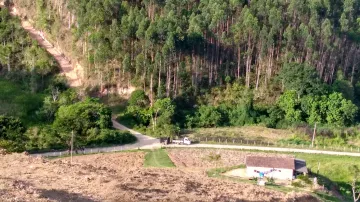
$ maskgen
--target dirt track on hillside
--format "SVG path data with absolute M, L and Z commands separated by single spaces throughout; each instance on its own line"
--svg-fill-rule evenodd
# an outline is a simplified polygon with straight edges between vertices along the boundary
M 0 201 L 81 201 L 85 202 L 102 201 L 222 201 L 309 201 L 319 201 L 309 195 L 291 193 L 287 194 L 252 185 L 238 183 L 210 178 L 203 174 L 191 172 L 181 168 L 167 169 L 143 168 L 144 152 L 139 152 L 102 154 L 74 157 L 74 165 L 70 165 L 69 158 L 65 159 L 49 160 L 31 157 L 20 154 L 0 155 Z
M 40 34 L 40 30 L 36 30 L 31 24 L 28 20 L 21 19 L 21 24 L 24 29 L 28 32 L 32 39 L 36 40 L 42 48 L 43 48 L 50 54 L 51 54 L 58 63 L 61 70 L 61 73 L 67 78 L 68 84 L 72 87 L 77 87 L 82 85 L 81 80 L 83 76 L 83 70 L 82 66 L 78 63 L 74 63 L 69 59 L 65 57 L 63 53 L 59 47 L 56 47 L 52 44 L 46 39 L 46 35 L 44 35 L 44 39 Z M 16 7 L 12 7 L 11 10 L 11 15 L 20 17 L 20 15 L 17 10 Z M 0 2 L 0 7 L 4 6 L 3 2 Z

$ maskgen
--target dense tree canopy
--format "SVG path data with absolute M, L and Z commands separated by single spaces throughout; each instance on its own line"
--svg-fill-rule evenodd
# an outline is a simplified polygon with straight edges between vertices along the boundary
M 143 88 L 153 104 L 156 97 L 176 97 L 190 91 L 193 94 L 201 93 L 202 89 L 224 84 L 225 78 L 236 79 L 244 79 L 245 86 L 257 89 L 262 88 L 269 88 L 273 78 L 281 69 L 285 69 L 284 76 L 290 71 L 298 72 L 302 78 L 311 77 L 304 84 L 317 80 L 332 83 L 336 80 L 336 71 L 341 70 L 352 85 L 358 82 L 360 25 L 359 20 L 360 2 L 352 0 L 336 0 L 332 1 L 310 0 L 301 1 L 293 0 L 254 0 L 250 1 L 240 0 L 162 1 L 129 1 L 115 0 L 97 1 L 79 0 L 75 1 L 63 0 L 44 1 L 14 0 L 15 4 L 30 16 L 35 19 L 38 27 L 48 30 L 59 41 L 64 36 L 74 36 L 74 41 L 66 47 L 74 47 L 73 51 L 86 67 L 88 76 L 97 80 L 99 85 L 113 87 L 132 85 Z M 60 24 L 68 25 L 72 32 L 55 29 Z M 296 89 L 300 95 L 305 93 L 306 89 Z M 306 91 L 319 90 L 316 85 Z M 302 64 L 294 67 L 293 62 Z
M 7 149 L 9 151 L 14 152 L 21 151 L 25 149 L 25 143 L 27 139 L 27 138 L 24 134 L 26 130 L 26 129 L 21 122 L 17 119 L 10 117 L 0 116 L 0 147 Z

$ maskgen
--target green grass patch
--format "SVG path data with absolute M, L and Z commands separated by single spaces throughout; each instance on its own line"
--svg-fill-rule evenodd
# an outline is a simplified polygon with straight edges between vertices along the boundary
M 211 169 L 207 171 L 207 175 L 210 177 L 218 177 L 222 176 L 222 174 L 227 172 L 231 170 L 243 168 L 247 168 L 246 167 L 243 163 L 242 165 L 234 166 L 230 167 L 216 168 Z
M 337 198 L 324 193 L 317 194 L 317 197 L 321 198 L 325 201 L 351 201 L 351 188 L 349 184 L 353 177 L 352 167 L 356 166 L 360 167 L 360 157 L 343 156 L 339 156 L 322 154 L 313 154 L 295 153 L 277 152 L 267 151 L 245 150 L 237 150 L 252 153 L 267 153 L 286 154 L 293 155 L 297 158 L 306 160 L 307 166 L 311 171 L 313 175 L 317 176 L 318 181 L 321 185 L 323 184 L 329 189 L 333 188 L 336 190 L 338 190 L 341 195 L 344 196 L 343 200 L 334 199 Z M 228 170 L 222 168 L 218 168 L 218 171 L 214 170 L 207 171 L 209 176 L 213 175 L 214 172 L 215 174 L 212 178 L 218 176 L 225 179 L 225 176 L 217 174 L 216 173 L 221 173 Z M 319 173 L 317 175 L 317 168 L 320 161 Z M 236 181 L 240 181 L 244 182 L 248 180 L 236 179 Z M 235 150 L 237 149 L 228 149 L 231 150 Z M 197 148 L 201 150 L 203 148 Z
M 328 194 L 321 192 L 315 192 L 314 195 L 322 200 L 322 201 L 327 202 L 341 202 L 343 201 L 334 196 L 332 196 Z
M 360 157 L 340 156 L 313 154 L 303 154 L 297 153 L 294 157 L 306 160 L 307 166 L 318 178 L 320 183 L 325 185 L 329 189 L 335 186 L 335 187 L 346 199 L 350 200 L 351 194 L 351 188 L 349 184 L 352 180 L 354 175 L 353 171 L 353 167 L 357 165 L 360 169 Z M 317 172 L 319 163 L 320 163 L 319 172 Z
M 44 94 L 32 93 L 26 90 L 20 85 L 10 81 L 0 78 L 0 115 L 12 116 L 15 117 L 20 118 L 23 123 L 27 125 L 32 125 L 36 123 L 36 116 L 35 112 L 42 106 L 43 100 L 45 96 Z
M 167 167 L 175 167 L 174 163 L 172 162 L 167 153 L 166 150 L 162 149 L 157 149 L 159 150 L 155 150 L 148 152 L 145 156 L 144 167 L 158 167 L 162 168 Z
M 230 143 L 234 140 L 239 143 L 241 140 L 245 143 L 247 141 L 254 142 L 252 141 L 275 143 L 282 139 L 290 138 L 293 133 L 289 130 L 277 129 L 272 129 L 264 127 L 258 126 L 245 126 L 241 127 L 229 127 L 207 128 L 199 128 L 188 130 L 181 131 L 186 135 L 196 140 L 201 139 L 201 141 L 211 141 L 218 142 L 219 138 L 223 143 L 227 139 Z
M 229 167 L 217 168 L 211 169 L 207 171 L 207 175 L 210 177 L 215 177 L 220 179 L 232 181 L 236 182 L 241 183 L 256 185 L 256 181 L 254 180 L 242 179 L 244 178 L 231 177 L 223 175 L 225 173 L 232 170 L 242 168 L 246 168 L 246 166 L 244 165 L 239 165 L 237 166 Z M 291 191 L 300 192 L 307 191 L 303 189 L 298 187 L 287 187 L 275 184 L 266 184 L 265 188 L 286 193 L 293 192 Z M 335 197 L 325 193 L 321 192 L 315 192 L 313 193 L 309 192 L 312 196 L 316 197 L 326 202 L 340 202 L 341 200 Z

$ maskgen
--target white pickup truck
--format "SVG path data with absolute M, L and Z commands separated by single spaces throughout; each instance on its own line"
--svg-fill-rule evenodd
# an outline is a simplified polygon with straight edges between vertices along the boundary
M 182 138 L 184 139 L 172 140 L 172 143 L 177 144 L 183 144 L 190 145 L 191 144 L 191 140 L 187 137 Z

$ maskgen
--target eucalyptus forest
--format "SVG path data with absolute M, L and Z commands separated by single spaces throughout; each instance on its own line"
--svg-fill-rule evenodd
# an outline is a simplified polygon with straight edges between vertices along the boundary
M 1 79 L 21 85 L 25 92 L 41 94 L 39 106 L 23 116 L 14 115 L 27 125 L 28 148 L 42 149 L 54 147 L 64 147 L 66 143 L 59 128 L 70 127 L 63 133 L 75 130 L 84 135 L 83 146 L 102 141 L 95 138 L 102 133 L 105 139 L 117 135 L 110 132 L 98 132 L 111 129 L 109 108 L 90 97 L 96 92 L 116 93 L 119 88 L 137 88 L 130 97 L 125 111 L 118 119 L 125 124 L 138 128 L 153 136 L 172 136 L 185 128 L 256 125 L 274 128 L 287 128 L 303 125 L 342 129 L 355 126 L 359 123 L 360 87 L 359 78 L 360 56 L 360 2 L 355 0 L 168 0 L 121 1 L 117 0 L 9 0 L 4 3 L 9 7 L 16 5 L 23 18 L 31 21 L 36 28 L 47 33 L 50 41 L 64 50 L 66 56 L 81 64 L 84 70 L 82 93 L 67 88 L 65 79 L 56 76 L 56 63 L 36 43 L 25 36 L 16 19 L 11 19 L 5 8 L 1 10 L 0 33 L 0 61 Z M 73 122 L 57 123 L 76 119 L 76 114 L 72 114 L 75 109 L 80 113 L 100 109 L 99 120 L 104 120 L 106 124 L 93 123 L 84 132 L 80 126 L 69 126 Z M 4 109 L 3 116 L 15 116 Z M 357 132 L 351 132 L 351 136 L 358 136 Z M 44 137 L 40 138 L 41 131 L 45 131 Z M 37 121 L 28 125 L 29 119 Z M 73 118 L 61 119 L 66 115 Z M 94 138 L 85 140 L 87 136 Z

